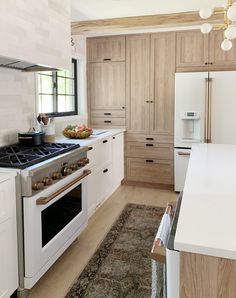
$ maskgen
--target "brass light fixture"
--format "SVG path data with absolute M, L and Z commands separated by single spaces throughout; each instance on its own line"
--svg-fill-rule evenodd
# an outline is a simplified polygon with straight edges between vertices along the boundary
M 213 28 L 215 29 L 219 29 L 224 30 L 224 39 L 221 44 L 221 48 L 225 51 L 229 51 L 232 47 L 232 40 L 236 38 L 236 0 L 228 0 L 226 6 L 221 8 L 213 9 L 208 8 L 202 9 L 199 12 L 200 17 L 203 19 L 207 19 L 211 17 L 214 13 L 224 13 L 224 23 L 219 25 L 213 25 L 209 23 L 204 23 L 201 27 L 201 33 L 206 34 L 210 33 Z

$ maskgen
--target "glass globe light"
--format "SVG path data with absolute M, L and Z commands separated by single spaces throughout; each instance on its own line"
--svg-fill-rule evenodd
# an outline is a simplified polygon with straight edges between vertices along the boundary
M 229 8 L 227 12 L 227 17 L 228 17 L 230 21 L 235 22 L 236 20 L 236 3 L 235 3 L 230 7 Z
M 236 27 L 232 25 L 230 26 L 225 30 L 224 34 L 225 38 L 231 40 L 236 38 Z
M 229 51 L 232 47 L 232 42 L 230 40 L 226 39 L 224 39 L 224 40 L 221 44 L 221 46 L 222 50 L 227 51 Z
M 203 19 L 207 19 L 212 16 L 213 12 L 213 9 L 209 8 L 203 8 L 205 9 L 201 9 L 199 12 L 199 16 Z
M 212 25 L 208 23 L 203 23 L 205 24 L 202 24 L 200 29 L 203 34 L 208 34 L 212 29 Z

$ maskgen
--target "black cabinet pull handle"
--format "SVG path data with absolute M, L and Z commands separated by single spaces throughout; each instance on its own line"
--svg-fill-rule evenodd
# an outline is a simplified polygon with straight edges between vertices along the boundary
M 125 109 L 124 105 L 123 107 L 122 105 L 122 109 Z
M 209 64 L 207 63 L 209 62 L 205 62 L 205 65 Z
M 150 103 L 150 101 L 146 101 L 146 103 Z
M 114 137 L 113 135 L 113 139 L 117 139 Z
M 104 173 L 108 172 L 108 169 L 104 169 L 106 170 L 103 170 L 103 174 Z
M 146 140 L 151 141 L 155 140 L 153 139 L 155 138 L 146 138 Z
M 146 144 L 147 147 L 153 147 L 155 145 L 153 144 Z
M 111 123 L 113 122 L 109 120 L 105 120 L 104 123 Z
M 104 113 L 104 115 L 111 115 L 111 113 Z
M 153 160 L 146 160 L 146 163 L 153 163 L 155 161 Z
M 109 58 L 104 58 L 104 61 L 111 61 L 111 59 Z
M 93 150 L 93 147 L 89 147 L 88 150 L 89 151 Z
M 109 141 L 107 140 L 103 140 L 103 143 L 107 143 Z

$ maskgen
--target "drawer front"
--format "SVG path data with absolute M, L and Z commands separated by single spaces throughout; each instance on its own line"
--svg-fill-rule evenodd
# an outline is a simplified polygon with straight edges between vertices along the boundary
M 105 138 L 96 143 L 96 164 L 97 168 L 103 167 L 105 165 L 112 162 L 112 138 L 110 137 L 106 138 Z
M 96 180 L 97 178 L 96 185 L 97 189 L 96 190 L 96 199 L 97 197 L 96 206 L 97 206 L 103 201 L 105 200 L 110 193 L 111 192 L 112 184 L 112 164 L 109 164 L 101 169 L 97 174 L 96 172 Z
M 100 111 L 100 110 L 95 111 L 91 111 L 91 118 L 125 118 L 125 110 L 123 109 L 121 110 L 106 110 Z
M 127 158 L 127 180 L 130 181 L 144 182 L 148 183 L 167 184 L 173 185 L 173 161 L 167 161 L 154 159 L 154 160 L 149 159 L 133 158 Z
M 131 142 L 149 142 L 166 143 L 173 144 L 174 142 L 174 138 L 173 136 L 163 135 L 153 135 L 143 134 L 127 133 L 126 136 L 126 141 Z
M 15 211 L 15 182 L 12 178 L 11 180 L 6 180 L 0 183 L 0 224 L 12 217 L 15 216 L 14 209 Z
M 125 125 L 125 118 L 91 118 L 90 122 L 93 127 L 94 125 L 101 126 L 107 126 L 105 127 L 114 126 L 120 126 L 124 127 Z
M 127 142 L 126 153 L 128 157 L 149 158 L 158 159 L 173 160 L 173 146 L 172 144 L 168 144 L 148 142 L 145 143 L 141 142 Z

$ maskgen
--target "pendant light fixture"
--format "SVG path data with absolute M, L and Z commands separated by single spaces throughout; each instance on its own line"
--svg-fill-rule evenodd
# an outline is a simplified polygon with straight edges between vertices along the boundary
M 224 30 L 224 39 L 221 44 L 221 48 L 225 51 L 229 51 L 232 47 L 232 40 L 236 38 L 236 0 L 228 0 L 227 3 L 226 7 L 215 9 L 206 8 L 199 11 L 199 14 L 202 19 L 207 19 L 211 17 L 214 13 L 224 13 L 224 23 L 219 25 L 213 25 L 207 22 L 202 25 L 201 27 L 201 31 L 203 34 L 207 34 L 211 32 L 213 28 L 218 29 Z

